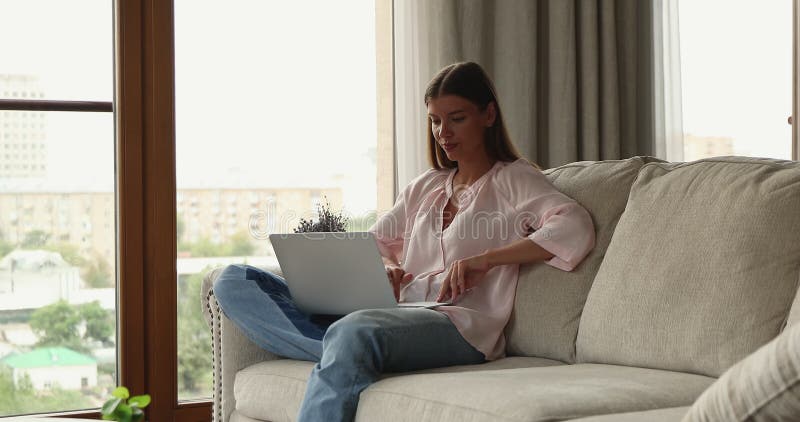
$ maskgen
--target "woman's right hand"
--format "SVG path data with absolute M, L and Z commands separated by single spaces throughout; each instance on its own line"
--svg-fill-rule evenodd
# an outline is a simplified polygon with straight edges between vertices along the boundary
M 396 265 L 385 265 L 387 275 L 392 286 L 394 295 L 396 299 L 399 303 L 400 297 L 400 290 L 413 279 L 413 275 L 411 273 L 407 273 L 400 267 Z

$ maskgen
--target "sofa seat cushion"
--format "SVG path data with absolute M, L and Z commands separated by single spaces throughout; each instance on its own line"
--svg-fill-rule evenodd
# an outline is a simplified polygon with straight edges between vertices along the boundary
M 237 373 L 234 384 L 234 395 L 236 403 L 236 412 L 245 417 L 276 422 L 291 421 L 295 420 L 306 389 L 306 383 L 314 364 L 313 362 L 283 359 L 258 363 L 242 370 Z M 468 371 L 479 372 L 562 365 L 563 363 L 553 360 L 531 357 L 512 357 L 475 365 L 462 365 L 398 374 L 384 374 L 385 378 L 413 374 L 450 374 Z
M 682 418 L 687 414 L 689 407 L 679 407 L 659 409 L 639 412 L 620 413 L 582 418 L 570 420 L 570 422 L 640 422 L 644 421 L 649 422 L 681 422 Z
M 800 211 L 800 162 L 738 157 L 718 157 L 687 163 L 648 163 L 641 168 L 607 251 L 587 298 L 580 323 L 576 345 L 578 362 L 647 367 L 719 377 L 728 368 L 777 336 L 786 320 L 798 286 L 800 254 Z
M 463 422 L 494 421 L 548 421 L 570 419 L 585 416 L 690 405 L 715 379 L 704 376 L 650 369 L 596 364 L 579 364 L 558 366 L 489 371 L 411 375 L 384 379 L 362 392 L 356 419 L 360 421 L 456 421 Z
M 237 411 L 234 410 L 231 414 L 230 417 L 229 422 L 261 422 L 260 420 L 251 418 L 243 415 Z

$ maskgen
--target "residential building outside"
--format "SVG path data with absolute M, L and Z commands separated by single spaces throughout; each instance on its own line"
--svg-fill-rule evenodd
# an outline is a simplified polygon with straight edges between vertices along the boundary
M 178 241 L 196 242 L 206 238 L 215 244 L 223 244 L 237 233 L 247 234 L 255 249 L 254 255 L 272 255 L 265 235 L 271 232 L 291 232 L 301 218 L 309 218 L 315 215 L 317 205 L 327 200 L 333 209 L 341 208 L 342 201 L 341 188 L 299 188 L 201 189 L 180 189 L 177 194 L 177 217 L 185 226 L 183 237 Z M 5 240 L 13 245 L 22 245 L 31 233 L 40 233 L 53 243 L 74 244 L 83 257 L 101 257 L 108 266 L 109 275 L 115 274 L 115 215 L 113 194 L 109 192 L 62 192 L 12 191 L 8 189 L 0 191 L 0 233 Z M 0 272 L 0 294 L 3 288 L 3 277 Z M 182 257 L 192 256 L 183 252 Z
M 15 250 L 0 259 L 0 311 L 19 309 L 35 309 L 62 300 L 69 302 L 77 298 L 76 292 L 81 288 L 81 281 L 78 268 L 71 265 L 64 260 L 59 253 L 45 250 Z M 113 309 L 113 301 L 110 308 Z
M 707 157 L 728 156 L 735 154 L 734 147 L 734 141 L 732 137 L 718 136 L 698 136 L 687 133 L 684 137 L 684 161 L 692 161 Z
M 14 354 L 0 359 L 0 363 L 4 364 L 12 369 L 14 384 L 18 387 L 24 378 L 28 377 L 35 390 L 49 390 L 55 388 L 60 388 L 70 390 L 78 390 L 92 388 L 97 386 L 97 362 L 93 358 L 63 347 L 48 347 L 46 348 L 38 348 L 26 353 Z
M 45 113 L 37 111 L 0 111 L 0 174 L 0 178 L 40 178 L 45 176 L 47 171 L 46 120 Z M 43 98 L 43 93 L 39 86 L 37 77 L 30 75 L 20 75 L 0 74 L 0 92 L 4 98 L 19 99 L 36 99 Z

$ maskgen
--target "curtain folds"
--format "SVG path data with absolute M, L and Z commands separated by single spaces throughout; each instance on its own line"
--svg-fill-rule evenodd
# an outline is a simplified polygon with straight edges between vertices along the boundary
M 453 62 L 470 60 L 480 63 L 494 80 L 510 133 L 521 153 L 544 168 L 575 161 L 611 159 L 654 154 L 653 5 L 651 1 L 624 0 L 395 0 L 396 123 L 397 131 L 398 185 L 402 186 L 427 166 L 425 151 L 425 108 L 421 98 L 427 83 L 439 69 Z

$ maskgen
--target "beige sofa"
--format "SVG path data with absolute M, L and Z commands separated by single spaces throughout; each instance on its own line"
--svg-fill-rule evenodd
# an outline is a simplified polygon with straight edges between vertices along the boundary
M 564 272 L 542 264 L 522 267 L 514 311 L 506 328 L 508 358 L 473 366 L 459 366 L 402 374 L 390 374 L 361 393 L 357 421 L 558 421 L 800 420 L 800 325 L 785 329 L 800 318 L 800 299 L 796 298 L 800 279 L 800 163 L 763 159 L 723 157 L 687 163 L 666 163 L 646 156 L 624 160 L 574 163 L 545 171 L 556 187 L 582 204 L 592 214 L 597 232 L 597 247 L 574 272 Z M 203 294 L 214 342 L 214 418 L 218 421 L 289 421 L 295 419 L 313 363 L 279 358 L 254 346 L 221 313 L 209 289 L 219 270 L 207 274 Z

